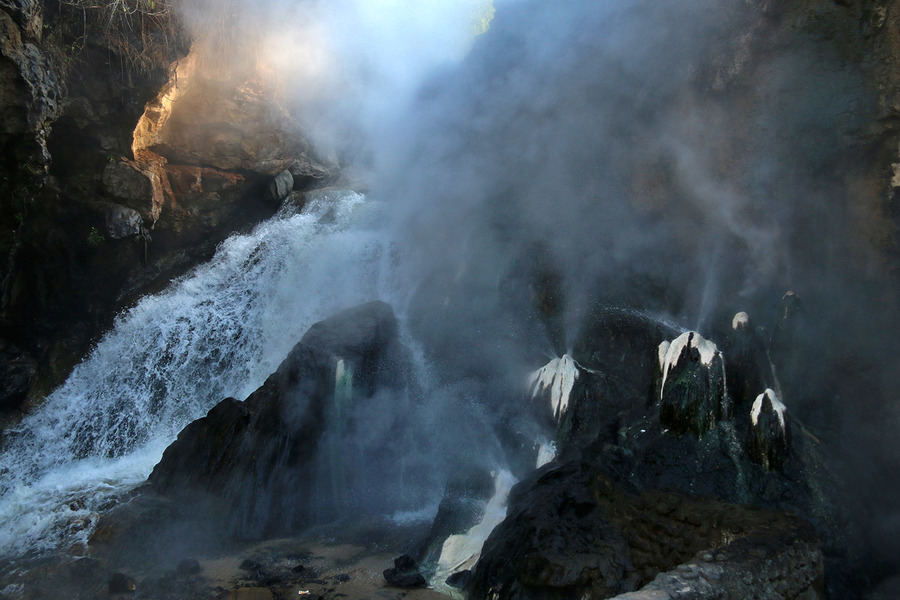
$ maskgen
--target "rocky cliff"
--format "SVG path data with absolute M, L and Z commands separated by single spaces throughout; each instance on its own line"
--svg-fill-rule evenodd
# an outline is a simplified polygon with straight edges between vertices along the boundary
M 217 244 L 231 232 L 272 214 L 281 198 L 295 188 L 311 187 L 336 175 L 336 161 L 318 159 L 295 120 L 268 93 L 266 80 L 196 69 L 197 51 L 190 52 L 191 33 L 180 24 L 173 2 L 63 3 L 24 0 L 0 3 L 0 78 L 0 142 L 3 177 L 0 181 L 0 318 L 0 372 L 5 383 L 0 393 L 0 411 L 15 411 L 28 396 L 36 398 L 58 384 L 119 309 L 211 254 Z M 272 178 L 283 172 L 277 186 Z

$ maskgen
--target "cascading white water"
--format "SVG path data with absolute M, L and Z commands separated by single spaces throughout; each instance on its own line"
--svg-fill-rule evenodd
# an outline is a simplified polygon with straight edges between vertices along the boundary
M 318 196 L 298 214 L 286 209 L 248 234 L 233 236 L 223 243 L 213 259 L 171 285 L 166 292 L 146 298 L 118 318 L 116 324 L 72 375 L 9 435 L 0 458 L 0 556 L 10 557 L 86 542 L 100 509 L 143 481 L 180 430 L 226 396 L 245 398 L 271 373 L 310 325 L 339 309 L 388 295 L 385 263 L 391 259 L 384 236 L 376 226 L 378 205 L 353 192 L 333 192 Z

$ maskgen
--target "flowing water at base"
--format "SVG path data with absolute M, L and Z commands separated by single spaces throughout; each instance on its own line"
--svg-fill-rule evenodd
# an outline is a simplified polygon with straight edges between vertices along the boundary
M 11 558 L 85 543 L 101 511 L 144 480 L 181 429 L 227 396 L 243 399 L 266 379 L 310 325 L 338 310 L 378 298 L 390 300 L 389 270 L 390 248 L 378 226 L 379 205 L 354 192 L 333 192 L 318 196 L 298 214 L 286 209 L 248 234 L 233 236 L 223 243 L 213 259 L 171 285 L 165 292 L 145 298 L 124 314 L 59 389 L 9 433 L 0 458 L 0 557 Z

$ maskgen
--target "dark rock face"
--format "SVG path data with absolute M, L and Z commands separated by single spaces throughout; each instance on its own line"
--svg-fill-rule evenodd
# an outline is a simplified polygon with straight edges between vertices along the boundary
M 447 483 L 436 515 L 427 536 L 410 552 L 412 559 L 422 566 L 421 571 L 430 578 L 434 573 L 444 543 L 450 535 L 463 534 L 483 518 L 486 506 L 494 491 L 494 479 L 486 469 L 470 468 L 456 473 Z
M 31 387 L 36 375 L 36 365 L 34 361 L 15 346 L 0 341 L 0 411 L 8 411 L 18 408 L 25 399 Z
M 755 328 L 747 313 L 741 312 L 734 315 L 731 334 L 724 347 L 727 358 L 725 366 L 728 391 L 736 410 L 742 410 L 752 405 L 757 395 L 764 390 L 777 387 L 765 343 Z
M 48 167 L 49 155 L 46 145 L 49 125 L 59 114 L 63 93 L 59 76 L 46 54 L 36 45 L 41 27 L 40 11 L 36 2 L 20 2 L 15 6 L 3 6 L 0 12 L 0 96 L 0 146 L 3 150 L 0 160 L 4 168 L 11 167 L 15 160 L 23 162 L 33 161 L 34 175 Z
M 404 588 L 425 587 L 427 582 L 421 573 L 418 565 L 414 559 L 408 555 L 404 555 L 394 559 L 394 567 L 385 570 L 383 573 L 385 580 L 392 586 Z
M 730 401 L 726 394 L 725 364 L 721 353 L 715 345 L 695 332 L 686 332 L 671 342 L 662 342 L 659 348 L 660 392 L 660 422 L 678 432 L 689 432 L 701 437 L 719 422 L 730 418 Z
M 655 491 L 638 492 L 629 486 L 619 484 L 587 462 L 571 462 L 543 472 L 515 489 L 507 519 L 490 535 L 469 585 L 470 598 L 522 599 L 607 598 L 647 586 L 645 590 L 662 590 L 672 593 L 687 586 L 699 598 L 744 598 L 748 597 L 791 598 L 821 587 L 822 557 L 813 528 L 801 520 L 780 512 L 752 509 L 719 501 L 693 498 L 678 493 Z M 712 587 L 716 593 L 701 594 L 704 585 Z M 777 589 L 778 594 L 760 594 L 761 589 Z M 697 581 L 714 570 L 715 574 L 697 586 Z
M 754 400 L 750 415 L 751 422 L 747 443 L 748 452 L 752 460 L 767 470 L 782 470 L 789 451 L 791 434 L 790 425 L 786 413 L 786 408 L 780 401 L 773 390 L 767 389 Z
M 243 402 L 228 397 L 211 409 L 207 416 L 188 425 L 168 449 L 148 480 L 156 490 L 169 496 L 196 495 L 221 507 L 229 534 L 253 538 L 296 530 L 311 523 L 320 437 L 328 427 L 327 420 L 340 383 L 340 373 L 353 367 L 359 375 L 360 387 L 354 384 L 353 398 L 367 398 L 382 384 L 399 382 L 396 339 L 397 325 L 390 306 L 376 302 L 345 311 L 313 326 L 263 385 Z
M 630 600 L 677 597 L 688 589 L 694 598 L 793 598 L 805 593 L 816 598 L 826 588 L 836 598 L 855 587 L 848 565 L 855 557 L 847 512 L 833 500 L 840 483 L 825 469 L 826 459 L 814 436 L 790 436 L 790 418 L 772 390 L 732 412 L 725 374 L 732 356 L 690 331 L 670 342 L 672 331 L 651 319 L 632 319 L 632 327 L 620 329 L 621 338 L 613 345 L 602 324 L 610 314 L 596 313 L 597 323 L 583 329 L 594 333 L 577 346 L 579 359 L 603 369 L 588 369 L 569 356 L 574 376 L 564 408 L 555 424 L 561 451 L 557 459 L 517 485 L 511 493 L 507 518 L 490 535 L 466 588 L 471 598 L 606 598 L 621 594 Z M 765 373 L 760 355 L 744 351 L 748 347 L 766 354 L 759 338 L 729 345 L 739 359 L 731 367 L 741 381 L 751 381 Z M 630 359 L 647 379 L 631 382 Z M 663 374 L 672 380 L 662 386 Z

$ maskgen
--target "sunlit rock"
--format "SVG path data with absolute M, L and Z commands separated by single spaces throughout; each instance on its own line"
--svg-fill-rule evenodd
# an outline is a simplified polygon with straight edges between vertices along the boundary
M 752 460 L 763 466 L 767 470 L 778 470 L 782 468 L 789 451 L 790 435 L 789 423 L 786 417 L 786 408 L 772 389 L 766 389 L 764 393 L 759 394 L 752 406 L 750 413 L 751 426 L 747 444 L 748 452 Z
M 278 102 L 269 81 L 252 73 L 240 73 L 212 68 L 202 47 L 197 45 L 189 56 L 179 62 L 169 82 L 164 86 L 155 100 L 149 103 L 134 132 L 133 152 L 136 158 L 151 153 L 163 156 L 171 163 L 213 167 L 223 170 L 242 170 L 273 176 L 289 168 L 311 180 L 328 178 L 336 172 L 338 166 L 318 157 L 304 136 L 300 125 Z M 197 67 L 202 62 L 206 69 Z
M 289 170 L 285 169 L 275 176 L 270 182 L 267 191 L 269 198 L 278 203 L 289 195 L 292 190 L 294 185 L 294 180 L 293 176 Z
M 678 432 L 690 432 L 699 437 L 714 427 L 719 421 L 730 419 L 730 405 L 726 392 L 726 379 L 723 356 L 714 343 L 691 331 L 683 333 L 672 342 L 662 342 L 658 347 L 660 423 Z

